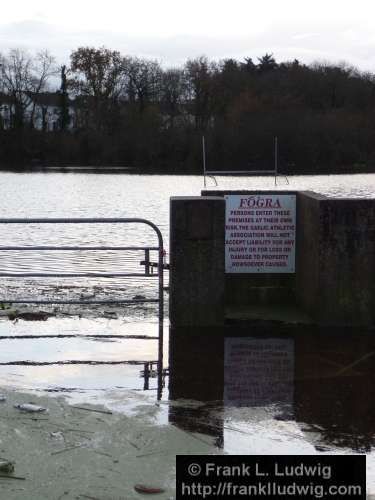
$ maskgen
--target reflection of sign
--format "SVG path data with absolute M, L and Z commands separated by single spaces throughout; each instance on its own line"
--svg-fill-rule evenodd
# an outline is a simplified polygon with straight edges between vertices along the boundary
M 295 273 L 295 235 L 296 213 L 296 195 L 271 194 L 247 195 L 226 195 L 226 238 L 225 249 L 226 273 Z
M 272 403 L 289 404 L 293 403 L 294 361 L 294 343 L 292 339 L 279 339 L 273 338 L 269 339 L 247 338 L 226 338 L 225 343 L 224 382 L 224 398 L 225 404 L 239 406 L 261 406 Z

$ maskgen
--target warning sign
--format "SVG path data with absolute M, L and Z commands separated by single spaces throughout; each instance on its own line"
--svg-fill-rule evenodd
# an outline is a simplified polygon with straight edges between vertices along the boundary
M 257 195 L 225 195 L 226 203 L 225 260 L 227 273 L 295 273 L 295 237 L 296 215 L 296 196 L 280 194 L 261 194 Z

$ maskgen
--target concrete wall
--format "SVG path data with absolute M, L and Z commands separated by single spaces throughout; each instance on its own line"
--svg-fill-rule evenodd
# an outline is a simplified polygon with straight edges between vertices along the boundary
M 366 327 L 375 325 L 375 199 L 332 199 L 310 192 L 283 191 L 284 194 L 297 194 L 296 261 L 296 274 L 261 274 L 226 275 L 224 250 L 225 232 L 225 194 L 249 194 L 255 191 L 211 191 L 202 193 L 210 196 L 171 199 L 171 237 L 170 316 L 172 326 L 211 326 L 224 324 L 225 305 L 248 306 L 261 303 L 268 305 L 279 304 L 297 304 L 320 325 L 361 325 Z
M 169 354 L 169 385 L 170 397 L 174 399 L 185 398 L 199 400 L 221 400 L 223 396 L 224 364 L 224 326 L 210 327 L 198 327 L 171 327 L 170 331 Z
M 170 319 L 172 327 L 205 326 L 223 325 L 224 319 L 224 292 L 225 256 L 224 252 L 225 224 L 225 202 L 224 198 L 206 197 L 173 197 L 170 201 Z
M 236 306 L 277 304 L 294 304 L 296 301 L 296 279 L 295 274 L 270 273 L 254 274 L 225 274 L 226 305 Z M 209 191 L 202 191 L 202 196 L 208 196 L 223 197 L 226 195 L 234 195 L 243 194 L 247 196 L 258 195 L 260 191 L 244 190 L 213 190 Z M 280 194 L 280 191 L 270 190 L 260 192 L 263 194 Z M 282 191 L 282 194 L 296 195 L 297 191 Z M 298 212 L 298 198 L 296 211 Z
M 325 411 L 333 393 L 340 404 L 349 397 L 357 402 L 356 411 L 358 433 L 364 436 L 363 445 L 368 444 L 366 436 L 372 429 L 373 419 L 366 419 L 366 410 L 373 410 L 374 403 L 364 407 L 363 394 L 370 394 L 374 384 L 370 359 L 360 368 L 364 375 L 358 378 L 358 373 L 350 368 L 353 359 L 363 359 L 373 348 L 372 336 L 362 334 L 375 327 L 375 200 L 331 199 L 311 192 L 298 192 L 296 200 L 296 273 L 287 275 L 269 274 L 225 275 L 225 207 L 224 192 L 218 196 L 170 198 L 170 283 L 169 394 L 172 399 L 185 398 L 206 401 L 222 400 L 224 392 L 225 349 L 224 336 L 242 336 L 284 338 L 292 335 L 295 342 L 295 369 L 296 379 L 293 387 L 296 412 L 305 421 L 314 420 L 329 428 L 332 423 L 332 412 Z M 225 323 L 225 307 L 232 304 L 246 304 L 246 312 L 254 306 L 260 298 L 271 307 L 262 309 L 265 320 L 267 311 L 277 309 L 272 305 L 277 302 L 296 303 L 314 319 L 315 323 L 300 324 L 280 321 L 256 321 L 251 323 Z M 203 407 L 194 413 L 187 415 L 185 406 L 181 410 L 172 408 L 169 417 L 170 421 L 191 432 L 204 432 L 213 435 L 219 444 L 223 439 L 222 425 L 210 429 L 203 425 L 207 416 Z M 335 421 L 344 434 L 352 415 L 343 411 Z M 336 350 L 341 338 L 347 336 L 352 344 L 346 353 Z M 337 355 L 337 363 L 329 364 L 324 356 L 327 348 Z M 314 390 L 318 395 L 313 405 L 307 395 Z M 280 394 L 288 397 L 287 384 L 283 384 Z M 265 383 L 270 376 L 266 369 L 264 375 Z M 341 370 L 346 378 L 339 377 Z M 353 445 L 348 438 L 346 445 Z M 326 380 L 322 386 L 322 374 Z
M 320 202 L 327 198 L 314 193 L 302 192 L 297 194 L 297 208 L 296 255 L 296 299 L 298 304 L 314 318 L 317 314 L 317 300 L 319 292 L 319 267 L 320 239 L 319 235 L 320 231 Z
M 223 362 L 225 265 L 224 245 L 225 241 L 225 202 L 224 198 L 182 197 L 173 197 L 170 201 L 170 308 L 169 362 L 170 374 L 169 380 L 170 397 L 174 399 L 181 397 L 197 399 L 220 399 L 222 395 Z M 211 356 L 215 360 L 207 372 L 207 356 Z M 172 420 L 181 423 L 178 413 L 174 413 Z
M 321 324 L 375 325 L 375 200 L 343 199 L 331 199 L 310 195 L 300 196 L 300 233 L 297 239 L 300 245 L 297 272 L 297 297 L 300 304 Z

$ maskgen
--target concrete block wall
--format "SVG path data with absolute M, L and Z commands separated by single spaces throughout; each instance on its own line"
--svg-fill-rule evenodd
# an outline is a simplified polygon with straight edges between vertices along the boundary
M 341 325 L 375 325 L 375 199 L 331 199 L 310 194 L 300 194 L 300 202 L 298 246 L 297 277 L 296 295 L 301 306 L 313 316 L 319 323 Z
M 318 312 L 316 305 L 319 292 L 319 267 L 320 239 L 319 235 L 320 219 L 320 202 L 327 198 L 315 193 L 309 193 L 303 192 L 297 194 L 297 211 L 296 218 L 297 222 L 296 241 L 296 299 L 298 304 L 314 318 Z
M 172 197 L 170 201 L 170 320 L 173 327 L 205 326 L 222 325 L 224 321 L 225 261 L 224 247 L 225 235 L 225 199 L 218 197 Z
M 171 199 L 171 238 L 170 315 L 172 326 L 203 326 L 222 325 L 224 321 L 225 305 L 232 304 L 250 306 L 260 300 L 269 305 L 283 302 L 297 305 L 309 314 L 316 323 L 322 325 L 359 325 L 367 327 L 375 327 L 375 199 L 332 199 L 310 192 L 282 192 L 297 195 L 296 260 L 296 273 L 291 275 L 266 274 L 226 275 L 224 247 L 225 237 L 225 194 L 255 193 L 247 191 L 211 191 L 202 193 L 208 196 Z

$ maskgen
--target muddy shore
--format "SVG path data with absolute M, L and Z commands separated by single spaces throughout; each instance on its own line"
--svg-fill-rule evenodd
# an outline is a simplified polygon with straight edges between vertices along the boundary
M 15 465 L 14 473 L 0 479 L 0 498 L 8 500 L 65 500 L 82 499 L 107 500 L 128 500 L 146 498 L 133 489 L 138 484 L 161 488 L 163 493 L 146 495 L 151 499 L 171 500 L 175 498 L 175 458 L 177 454 L 202 454 L 221 453 L 209 437 L 183 431 L 175 426 L 157 424 L 155 417 L 161 410 L 162 403 L 139 400 L 130 416 L 101 406 L 87 405 L 69 405 L 66 399 L 59 397 L 37 396 L 2 388 L 0 392 L 6 397 L 6 401 L 0 403 L 0 457 L 13 461 Z M 30 402 L 48 408 L 48 413 L 23 413 L 13 405 Z

